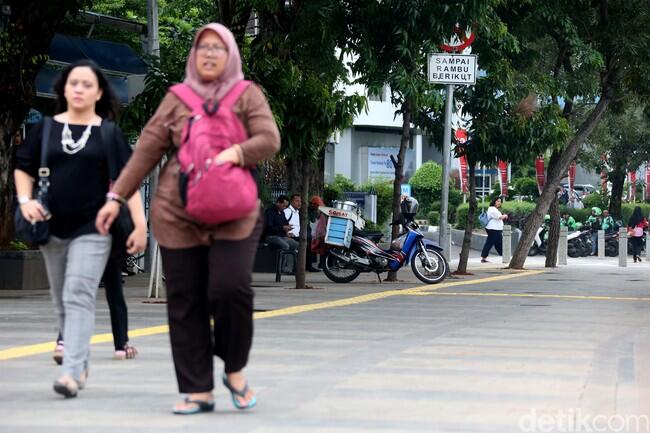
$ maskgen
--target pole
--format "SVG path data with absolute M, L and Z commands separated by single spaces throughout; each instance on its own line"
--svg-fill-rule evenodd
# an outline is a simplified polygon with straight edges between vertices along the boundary
M 156 298 L 160 296 L 160 289 L 163 284 L 162 278 L 161 262 L 158 243 L 151 235 L 147 255 L 149 259 L 149 269 L 150 273 L 149 292 L 148 296 L 151 298 Z M 158 11 L 158 0 L 147 0 L 147 29 L 148 33 L 147 44 L 147 51 L 150 56 L 160 57 Z M 159 170 L 159 165 L 154 170 L 150 175 L 149 184 L 149 199 L 152 199 L 157 189 Z
M 442 184 L 441 203 L 439 244 L 442 246 L 445 259 L 449 261 L 450 256 L 450 252 L 447 246 L 449 244 L 448 217 L 449 180 L 451 145 L 451 123 L 453 107 L 454 85 L 447 85 L 447 96 L 445 108 L 445 120 L 443 144 L 443 163 Z
M 604 258 L 606 257 L 605 252 L 605 234 L 604 230 L 598 230 L 597 247 L 597 253 L 599 258 Z
M 502 262 L 507 265 L 511 259 L 512 234 L 512 226 L 506 223 L 503 228 L 502 235 Z
M 619 249 L 618 253 L 619 257 L 619 267 L 627 267 L 627 242 L 628 244 L 627 235 L 627 230 L 624 226 L 619 229 Z
M 557 263 L 559 265 L 567 265 L 568 245 L 568 238 L 567 240 L 568 232 L 568 226 L 560 226 L 559 245 Z

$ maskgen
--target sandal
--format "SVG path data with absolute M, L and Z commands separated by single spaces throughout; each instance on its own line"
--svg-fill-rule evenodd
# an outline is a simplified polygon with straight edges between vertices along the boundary
M 55 347 L 53 355 L 53 360 L 54 360 L 56 364 L 61 365 L 63 360 L 64 352 L 64 344 L 63 340 L 58 340 Z
M 215 407 L 214 401 L 193 400 L 188 397 L 183 401 L 187 404 L 191 404 L 196 405 L 188 409 L 180 409 L 174 408 L 173 411 L 174 414 L 183 415 L 191 415 L 200 413 L 209 412 L 213 411 Z
M 139 353 L 136 348 L 128 343 L 126 343 L 123 350 L 116 350 L 114 353 L 113 359 L 120 360 L 130 359 L 134 359 L 138 354 Z
M 231 385 L 229 381 L 226 373 L 223 373 L 222 380 L 224 385 L 231 393 L 231 398 L 234 406 L 238 409 L 243 410 L 247 409 L 251 409 L 256 406 L 257 401 L 256 396 L 252 397 L 248 404 L 241 404 L 237 398 L 238 397 L 245 399 L 246 395 L 249 390 L 248 382 L 247 382 L 242 390 L 237 390 Z

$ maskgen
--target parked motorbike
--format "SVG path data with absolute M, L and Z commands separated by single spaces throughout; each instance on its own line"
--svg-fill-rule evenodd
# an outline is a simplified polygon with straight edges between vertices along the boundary
M 539 227 L 536 233 L 533 243 L 529 249 L 528 256 L 545 255 L 547 248 L 547 238 L 546 234 L 547 230 L 545 224 L 544 226 Z
M 404 230 L 391 244 L 388 250 L 383 249 L 378 246 L 379 238 L 370 239 L 367 234 L 355 228 L 349 247 L 333 246 L 328 248 L 325 258 L 323 272 L 332 282 L 343 283 L 350 282 L 357 278 L 361 272 L 373 272 L 378 275 L 384 272 L 396 271 L 410 263 L 413 272 L 420 281 L 427 284 L 437 284 L 446 278 L 449 269 L 448 264 L 442 254 L 442 248 L 435 242 L 425 238 L 414 219 L 419 206 L 418 201 L 411 197 L 407 197 L 400 205 L 401 215 L 401 224 Z

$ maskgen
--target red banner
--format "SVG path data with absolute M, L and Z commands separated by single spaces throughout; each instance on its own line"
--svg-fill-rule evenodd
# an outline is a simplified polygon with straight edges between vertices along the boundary
M 459 160 L 460 162 L 460 175 L 461 189 L 462 193 L 467 193 L 469 192 L 468 185 L 468 168 L 467 159 L 465 155 L 462 155 Z
M 498 165 L 498 169 L 500 174 L 501 182 L 500 180 L 501 192 L 501 196 L 508 197 L 508 175 L 507 171 L 508 166 L 507 162 L 499 160 Z
M 545 184 L 544 160 L 544 156 L 538 156 L 535 161 L 535 165 L 537 184 L 540 195 Z
M 633 171 L 628 173 L 629 188 L 629 193 L 628 197 L 629 201 L 634 202 L 636 199 L 636 171 Z
M 570 165 L 568 171 L 568 186 L 570 193 L 569 191 L 570 195 L 574 187 L 575 176 L 576 170 L 576 163 L 574 160 Z
M 650 199 L 650 162 L 647 162 L 646 165 L 645 179 L 646 185 L 646 199 Z

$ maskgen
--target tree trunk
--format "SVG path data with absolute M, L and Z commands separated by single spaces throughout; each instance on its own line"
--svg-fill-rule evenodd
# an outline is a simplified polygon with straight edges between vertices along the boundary
M 472 158 L 468 156 L 468 168 L 469 200 L 469 204 L 464 236 L 456 274 L 467 274 L 467 266 L 471 245 L 472 234 L 474 226 L 474 219 L 477 208 L 475 181 L 475 163 Z
M 298 255 L 297 259 L 295 277 L 296 284 L 295 289 L 304 289 L 306 280 L 306 262 L 307 240 L 308 210 L 308 202 L 309 190 L 310 174 L 313 168 L 311 160 L 305 158 L 300 160 L 302 171 L 302 189 L 301 193 L 302 201 L 302 206 L 300 210 L 300 229 Z
M 400 213 L 401 183 L 402 184 L 404 160 L 406 149 L 410 141 L 411 107 L 410 99 L 402 103 L 402 112 L 403 118 L 402 133 L 395 172 L 392 209 L 393 213 L 393 221 L 399 219 Z M 391 232 L 391 242 L 399 236 L 401 227 L 397 224 L 393 224 Z M 386 281 L 397 281 L 397 271 L 390 271 L 387 276 Z
M 554 199 L 552 200 L 549 211 L 550 217 L 550 221 L 545 267 L 556 267 L 557 263 L 557 256 L 559 243 L 560 225 L 560 213 L 558 200 L 556 194 Z M 556 150 L 552 153 L 549 165 L 549 171 L 554 169 L 554 168 L 558 163 L 560 155 L 560 151 Z
M 521 237 L 509 266 L 512 269 L 522 269 L 526 260 L 529 248 L 533 241 L 535 234 L 551 204 L 556 195 L 556 190 L 561 180 L 569 165 L 575 158 L 580 147 L 589 136 L 597 125 L 608 106 L 612 96 L 609 88 L 603 90 L 603 92 L 599 101 L 594 109 L 581 125 L 574 137 L 562 152 L 557 165 L 553 170 L 549 169 L 548 174 L 548 180 L 538 201 L 536 208 L 527 220 Z
M 622 214 L 621 210 L 624 186 L 625 181 L 626 177 L 626 173 L 624 169 L 620 169 L 616 168 L 609 176 L 609 180 L 610 179 L 612 183 L 611 200 L 610 198 L 609 211 L 611 216 L 616 220 L 621 218 Z
M 0 185 L 2 185 L 2 191 L 0 191 L 0 249 L 7 247 L 14 238 L 13 209 L 14 184 L 13 179 L 13 157 L 14 147 L 12 138 L 17 128 L 12 120 L 10 113 L 5 113 L 0 120 Z

